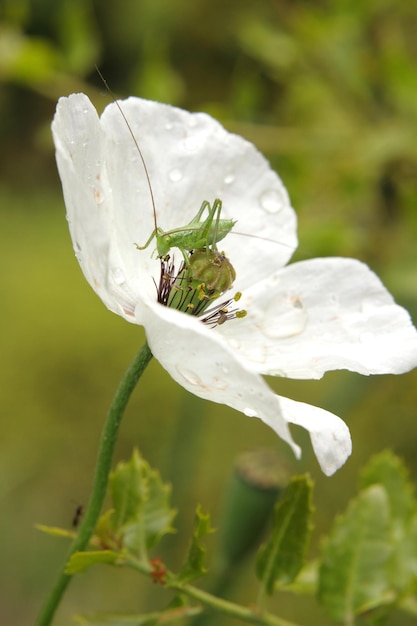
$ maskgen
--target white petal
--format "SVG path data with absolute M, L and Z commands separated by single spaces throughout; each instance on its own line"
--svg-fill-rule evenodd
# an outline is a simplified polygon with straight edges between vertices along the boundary
M 175 107 L 137 98 L 129 98 L 120 104 L 143 154 L 149 175 L 155 200 L 157 224 L 165 231 L 186 226 L 206 199 L 211 205 L 216 197 L 223 201 L 221 217 L 237 220 L 236 228 L 218 245 L 231 260 L 237 272 L 236 288 L 239 289 L 258 281 L 286 263 L 297 245 L 295 213 L 291 207 L 287 192 L 278 176 L 252 144 L 238 136 L 227 132 L 216 120 L 203 113 L 191 113 Z M 106 162 L 116 210 L 115 225 L 123 246 L 133 256 L 137 251 L 128 246 L 128 242 L 145 243 L 155 226 L 150 192 L 139 153 L 124 119 L 115 104 L 110 104 L 104 112 L 101 121 L 107 137 Z M 149 248 L 140 253 L 148 259 L 155 246 L 154 241 Z M 248 235 L 234 234 L 234 231 Z
M 310 431 L 314 448 L 319 462 L 324 472 L 329 475 L 344 463 L 350 452 L 350 437 L 348 429 L 340 419 L 325 411 L 275 395 L 260 376 L 252 372 L 240 363 L 236 353 L 229 349 L 222 339 L 196 319 L 182 313 L 156 305 L 149 307 L 139 302 L 140 318 L 144 320 L 147 337 L 152 352 L 162 365 L 177 382 L 192 393 L 202 398 L 215 402 L 225 404 L 251 417 L 258 417 L 267 424 L 283 439 L 291 446 L 296 455 L 300 455 L 299 447 L 294 443 L 288 428 L 288 421 L 300 425 Z
M 365 265 L 353 259 L 327 258 L 295 263 L 276 273 L 274 277 L 245 292 L 239 305 L 248 310 L 248 315 L 237 324 L 227 324 L 215 330 L 223 335 L 249 367 L 260 373 L 300 378 L 320 378 L 327 370 L 346 369 L 364 374 L 403 373 L 417 366 L 417 333 L 407 312 L 395 302 L 376 275 Z
M 131 321 L 137 298 L 139 284 L 135 276 L 128 272 L 114 238 L 114 207 L 111 186 L 106 169 L 106 144 L 97 113 L 87 97 L 83 94 L 74 94 L 66 98 L 60 98 L 52 126 L 56 150 L 57 163 L 62 183 L 70 231 L 76 255 L 87 280 L 109 309 Z
M 337 416 L 323 409 L 286 398 L 280 397 L 280 402 L 283 414 L 288 422 L 296 424 L 308 430 L 316 456 L 323 472 L 329 476 L 336 472 L 345 462 L 350 455 L 352 450 L 352 444 L 349 430 L 345 423 Z

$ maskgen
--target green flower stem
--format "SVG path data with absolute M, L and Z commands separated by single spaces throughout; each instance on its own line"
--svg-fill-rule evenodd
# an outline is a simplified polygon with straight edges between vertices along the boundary
M 50 595 L 41 612 L 36 626 L 49 626 L 72 576 L 65 572 L 66 565 L 70 557 L 76 552 L 84 550 L 88 545 L 96 525 L 106 493 L 113 453 L 121 420 L 130 397 L 138 381 L 153 356 L 146 341 L 127 370 L 119 385 L 109 409 L 102 432 L 90 500 L 81 525 L 68 554 L 63 568 L 52 590 Z
M 257 624 L 261 626 L 298 626 L 297 624 L 275 616 L 263 610 L 251 609 L 223 599 L 189 584 L 186 584 L 178 582 L 175 575 L 167 570 L 166 575 L 166 585 L 168 589 L 173 589 L 198 601 L 205 606 L 211 609 L 252 624 Z M 148 564 L 145 565 L 130 555 L 125 557 L 124 564 L 143 574 L 149 574 L 149 568 Z

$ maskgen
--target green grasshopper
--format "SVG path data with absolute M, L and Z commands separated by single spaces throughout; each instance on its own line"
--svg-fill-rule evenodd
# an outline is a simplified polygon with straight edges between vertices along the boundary
M 143 246 L 135 244 L 138 250 L 143 250 L 147 248 L 155 237 L 156 247 L 159 259 L 167 256 L 171 248 L 176 247 L 181 251 L 185 264 L 189 268 L 189 253 L 194 250 L 202 248 L 217 250 L 216 243 L 222 240 L 232 229 L 236 222 L 231 219 L 220 219 L 222 204 L 220 198 L 214 201 L 213 206 L 205 199 L 195 217 L 185 226 L 173 229 L 165 232 L 157 225 L 155 201 L 149 174 L 143 154 L 136 138 L 123 110 L 98 67 L 96 65 L 96 70 L 120 112 L 136 147 L 144 169 L 151 198 L 155 228 L 146 242 Z M 209 210 L 206 218 L 202 220 L 205 209 Z
M 156 241 L 156 249 L 160 258 L 164 258 L 174 246 L 181 251 L 186 265 L 189 265 L 189 256 L 186 254 L 193 250 L 210 247 L 216 251 L 216 244 L 224 238 L 231 230 L 236 222 L 231 219 L 220 219 L 222 204 L 221 199 L 216 199 L 212 207 L 208 201 L 204 201 L 196 215 L 186 226 L 173 229 L 169 231 L 165 232 L 161 228 L 156 226 L 149 238 L 143 246 L 136 245 L 137 249 L 142 250 L 146 249 L 155 237 Z M 207 217 L 203 220 L 202 215 L 207 208 L 208 213 Z

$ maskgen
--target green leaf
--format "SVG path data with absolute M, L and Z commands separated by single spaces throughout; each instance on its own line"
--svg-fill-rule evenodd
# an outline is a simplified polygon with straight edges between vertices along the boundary
M 392 599 L 387 582 L 387 566 L 392 553 L 389 543 L 389 507 L 388 498 L 383 487 L 376 485 L 370 487 L 359 495 L 357 499 L 351 503 L 346 513 L 337 519 L 330 535 L 323 545 L 321 566 L 319 576 L 319 599 L 333 618 L 352 624 L 354 616 L 376 606 L 385 604 Z
M 390 514 L 390 543 L 393 548 L 392 557 L 389 564 L 388 573 L 392 590 L 395 595 L 401 596 L 409 590 L 413 591 L 417 580 L 417 506 L 414 496 L 413 486 L 408 478 L 408 473 L 402 461 L 390 451 L 386 451 L 374 457 L 364 469 L 361 476 L 361 483 L 364 487 L 380 483 L 385 489 L 388 498 Z
M 306 563 L 299 572 L 295 580 L 285 587 L 285 591 L 289 591 L 301 595 L 316 595 L 318 587 L 319 571 L 319 561 L 316 559 Z
M 101 564 L 114 564 L 121 560 L 121 553 L 110 550 L 101 550 L 99 551 L 89 551 L 77 552 L 72 555 L 66 567 L 65 572 L 70 575 L 84 571 L 92 565 Z
M 40 524 L 36 524 L 36 529 L 41 531 L 52 536 L 59 537 L 74 539 L 75 533 L 73 530 L 64 529 L 59 527 L 52 527 Z
M 158 544 L 160 540 L 165 534 L 175 532 L 172 523 L 176 515 L 176 511 L 170 508 L 171 486 L 163 483 L 158 472 L 150 469 L 148 465 L 144 463 L 147 471 L 146 475 L 147 481 L 147 498 L 143 507 L 143 513 L 145 525 L 147 547 L 151 548 Z
M 390 503 L 391 515 L 393 519 L 399 521 L 401 525 L 416 513 L 416 504 L 414 498 L 414 492 L 412 484 L 408 479 L 408 472 L 401 460 L 390 451 L 386 451 L 373 457 L 361 473 L 360 485 L 362 489 L 375 484 L 380 484 L 384 486 Z
M 272 531 L 268 540 L 259 550 L 256 568 L 257 575 L 261 582 L 261 592 L 272 593 L 276 585 L 287 585 L 294 580 L 303 565 L 310 535 L 312 507 L 311 501 L 312 483 L 308 476 L 300 476 L 292 479 L 280 500 L 275 506 Z
M 179 583 L 187 583 L 205 574 L 207 570 L 205 564 L 206 548 L 202 543 L 202 539 L 209 534 L 213 532 L 210 522 L 210 515 L 202 513 L 200 505 L 196 509 L 195 521 L 192 539 L 190 545 L 187 558 L 176 579 Z
M 119 546 L 116 537 L 115 537 L 113 521 L 114 511 L 113 509 L 108 509 L 104 514 L 100 516 L 95 529 L 94 538 L 100 547 L 104 549 L 111 549 L 118 550 Z
M 140 457 L 135 449 L 129 462 L 120 462 L 110 476 L 109 483 L 110 493 L 114 507 L 113 524 L 116 531 L 124 526 L 126 523 L 136 519 L 146 498 L 146 479 L 144 480 L 142 474 L 142 467 L 144 462 Z
M 115 534 L 121 545 L 131 552 L 144 557 L 147 550 L 155 546 L 165 534 L 173 532 L 172 523 L 176 513 L 169 505 L 171 490 L 170 485 L 164 485 L 157 471 L 151 469 L 149 465 L 140 456 L 136 449 L 130 461 L 119 463 L 110 478 L 110 492 L 114 507 L 114 511 L 111 520 Z

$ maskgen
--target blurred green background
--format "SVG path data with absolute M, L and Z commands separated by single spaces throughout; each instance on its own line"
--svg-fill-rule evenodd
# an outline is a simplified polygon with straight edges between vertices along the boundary
M 0 623 L 8 626 L 32 624 L 67 550 L 65 542 L 46 537 L 33 528 L 36 522 L 69 527 L 76 507 L 88 499 L 98 439 L 104 414 L 120 377 L 143 340 L 143 331 L 110 314 L 87 285 L 75 260 L 67 229 L 49 127 L 58 97 L 79 90 L 86 91 L 101 112 L 109 99 L 93 67 L 97 64 L 118 96 L 138 95 L 213 114 L 227 127 L 254 142 L 281 174 L 299 215 L 300 246 L 296 259 L 330 255 L 358 257 L 374 268 L 397 299 L 417 321 L 417 6 L 415 1 L 371 0 L 361 3 L 336 1 L 240 0 L 168 0 L 2 0 L 0 7 L 0 232 L 2 305 L 0 487 L 1 508 Z M 128 458 L 134 445 L 173 483 L 174 504 L 182 505 L 171 563 L 174 567 L 186 547 L 196 503 L 211 511 L 216 525 L 237 453 L 267 445 L 290 459 L 286 446 L 261 422 L 187 396 L 154 361 L 133 397 L 122 428 L 115 458 Z M 344 417 L 352 432 L 354 451 L 346 466 L 331 479 L 321 475 L 304 432 L 293 432 L 305 451 L 294 471 L 310 471 L 316 479 L 317 523 L 313 539 L 312 555 L 334 516 L 354 493 L 358 469 L 373 453 L 389 446 L 405 460 L 415 481 L 417 474 L 417 373 L 369 378 L 337 371 L 316 382 L 269 380 L 275 391 L 331 410 Z M 74 580 L 56 620 L 57 626 L 70 623 L 73 612 L 99 609 L 141 611 L 161 607 L 166 595 L 134 575 L 99 567 Z M 271 601 L 269 608 L 305 625 L 330 623 L 312 599 L 300 601 L 288 594 Z M 242 565 L 230 597 L 249 603 L 256 599 L 253 574 Z M 395 625 L 406 626 L 412 621 L 398 614 Z M 209 546 L 216 549 L 216 535 Z

